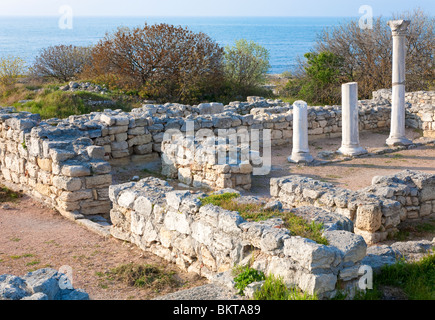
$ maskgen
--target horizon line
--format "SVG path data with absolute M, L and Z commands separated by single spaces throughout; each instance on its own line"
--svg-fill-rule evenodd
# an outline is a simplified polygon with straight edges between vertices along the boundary
M 74 14 L 74 17 L 95 17 L 102 18 L 100 17 L 119 18 L 139 18 L 143 17 L 164 18 L 350 18 L 361 17 L 357 15 L 351 16 L 345 16 L 323 15 L 297 15 L 293 16 L 277 15 L 258 16 L 250 15 L 92 15 Z M 23 18 L 39 18 L 56 17 L 60 17 L 60 14 L 54 15 L 4 15 L 0 14 L 0 17 Z

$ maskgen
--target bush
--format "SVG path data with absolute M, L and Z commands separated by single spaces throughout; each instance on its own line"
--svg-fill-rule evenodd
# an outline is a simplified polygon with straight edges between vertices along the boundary
M 323 54 L 331 54 L 342 61 L 336 66 L 331 65 L 341 77 L 339 81 L 344 82 L 354 81 L 358 82 L 359 99 L 369 99 L 374 90 L 391 87 L 392 69 L 392 35 L 386 19 L 379 17 L 373 22 L 373 29 L 360 29 L 357 19 L 323 31 L 319 36 L 313 52 L 314 56 L 319 57 Z M 434 25 L 435 19 L 422 11 L 418 10 L 393 15 L 392 19 L 406 19 L 411 20 L 407 36 L 408 43 L 406 57 L 406 91 L 428 90 L 433 83 L 435 72 L 433 56 L 433 50 L 435 46 Z M 301 94 L 308 94 L 308 90 L 313 90 L 312 95 L 318 94 L 328 97 L 324 102 L 329 103 L 333 102 L 339 104 L 340 100 L 339 95 L 333 95 L 333 101 L 329 101 L 329 92 L 334 84 L 334 90 L 339 90 L 340 86 L 337 82 L 327 86 L 317 86 L 317 79 L 310 77 L 305 68 L 311 69 L 310 61 L 311 55 L 306 61 L 299 61 L 299 80 L 305 82 L 306 91 Z
M 18 57 L 9 56 L 7 57 L 0 58 L 0 86 L 6 87 L 15 84 L 20 76 L 24 74 L 27 70 L 26 69 L 24 60 Z
M 307 101 L 313 104 L 319 103 L 326 104 L 332 104 L 341 100 L 341 84 L 344 80 L 343 71 L 343 59 L 331 52 L 321 52 L 319 53 L 308 53 L 303 56 L 308 60 L 304 68 L 305 72 L 305 76 L 301 79 L 288 82 L 288 91 L 294 93 L 298 91 L 297 95 L 301 99 Z
M 35 59 L 35 61 L 31 69 L 33 75 L 37 77 L 48 77 L 62 82 L 66 82 L 77 78 L 80 73 L 83 72 L 84 68 L 91 63 L 91 48 L 87 47 L 68 45 L 60 45 L 56 46 L 51 46 L 42 50 L 39 55 Z
M 234 94 L 245 95 L 249 95 L 252 91 L 256 89 L 265 82 L 265 77 L 270 67 L 269 60 L 269 53 L 267 49 L 252 41 L 248 41 L 244 39 L 240 39 L 235 42 L 234 46 L 227 46 L 225 49 L 224 61 L 225 73 L 226 78 L 233 90 Z
M 235 288 L 239 290 L 239 295 L 244 295 L 244 290 L 248 284 L 255 282 L 265 280 L 265 276 L 263 272 L 257 270 L 250 267 L 251 266 L 247 266 L 243 268 L 242 268 L 234 278 L 235 286 Z
M 222 61 L 223 49 L 204 33 L 195 33 L 185 28 L 165 24 L 149 25 L 143 27 L 131 28 L 120 28 L 112 34 L 107 34 L 94 48 L 92 52 L 92 66 L 87 68 L 84 75 L 93 79 L 124 90 L 138 90 L 141 97 L 165 102 L 169 101 L 173 102 L 192 103 L 211 98 L 218 93 L 223 82 Z

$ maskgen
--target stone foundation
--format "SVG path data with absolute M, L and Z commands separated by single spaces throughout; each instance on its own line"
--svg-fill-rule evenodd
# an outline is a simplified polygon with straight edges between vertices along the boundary
M 435 214 L 435 175 L 414 171 L 406 170 L 392 176 L 377 176 L 373 178 L 372 185 L 363 189 L 356 191 L 339 188 L 332 184 L 297 175 L 287 177 L 271 179 L 271 196 L 279 200 L 287 207 L 298 207 L 307 205 L 319 207 L 342 215 L 353 221 L 355 225 L 354 232 L 363 236 L 368 245 L 385 240 L 387 236 L 398 231 L 397 226 L 403 221 L 410 219 L 419 219 Z
M 111 234 L 116 238 L 134 243 L 142 249 L 153 253 L 177 265 L 184 270 L 197 273 L 210 279 L 218 273 L 227 271 L 237 264 L 244 264 L 254 260 L 253 267 L 264 272 L 282 276 L 286 283 L 297 286 L 309 294 L 315 293 L 321 298 L 334 296 L 339 288 L 355 288 L 359 275 L 361 260 L 365 257 L 367 245 L 362 237 L 345 230 L 339 230 L 340 223 L 324 233 L 329 242 L 327 246 L 298 236 L 294 236 L 286 229 L 282 227 L 282 220 L 278 218 L 260 222 L 247 222 L 236 212 L 228 211 L 212 205 L 201 206 L 200 197 L 204 194 L 187 191 L 175 191 L 164 181 L 154 178 L 147 178 L 135 183 L 128 183 L 110 187 L 109 195 L 113 205 L 111 212 L 112 227 Z

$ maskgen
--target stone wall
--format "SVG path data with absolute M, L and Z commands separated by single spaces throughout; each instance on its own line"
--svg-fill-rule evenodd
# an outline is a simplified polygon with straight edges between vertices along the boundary
M 2 177 L 6 184 L 11 183 L 20 188 L 28 194 L 40 199 L 63 214 L 70 217 L 76 217 L 80 215 L 107 214 L 112 207 L 108 196 L 108 187 L 112 184 L 111 168 L 110 164 L 104 160 L 104 148 L 93 145 L 91 139 L 83 135 L 82 131 L 72 127 L 53 126 L 40 122 L 39 115 L 22 112 L 23 113 L 0 113 L 0 157 Z
M 229 270 L 237 264 L 244 264 L 254 260 L 253 267 L 264 272 L 282 276 L 289 285 L 295 285 L 310 294 L 316 293 L 320 297 L 333 297 L 340 285 L 354 287 L 359 277 L 360 262 L 365 257 L 367 246 L 362 237 L 345 230 L 332 229 L 323 232 L 330 245 L 324 245 L 292 234 L 282 226 L 282 219 L 276 218 L 259 222 L 247 222 L 236 212 L 229 211 L 209 204 L 202 207 L 200 198 L 205 194 L 174 190 L 164 181 L 154 178 L 147 178 L 136 182 L 111 186 L 109 193 L 113 206 L 111 213 L 112 226 L 111 233 L 116 238 L 134 243 L 142 249 L 153 253 L 177 264 L 180 268 L 210 278 L 219 273 Z
M 251 186 L 251 176 L 253 169 L 250 160 L 242 161 L 242 153 L 240 147 L 231 147 L 227 143 L 226 139 L 222 139 L 225 144 L 219 145 L 214 137 L 210 137 L 206 139 L 191 139 L 177 136 L 162 142 L 162 174 L 170 178 L 174 178 L 188 186 L 216 190 L 227 188 L 231 188 L 241 190 L 250 190 Z M 219 159 L 219 154 L 223 155 L 223 159 Z
M 373 178 L 372 185 L 363 189 L 355 191 L 337 187 L 332 184 L 319 181 L 306 177 L 296 175 L 287 177 L 271 179 L 271 196 L 282 202 L 285 206 L 296 207 L 308 205 L 322 208 L 326 210 L 340 214 L 348 218 L 354 222 L 354 232 L 363 236 L 368 245 L 385 240 L 389 234 L 397 233 L 397 226 L 403 221 L 410 219 L 420 219 L 435 214 L 435 175 L 416 171 L 405 170 L 397 174 L 389 176 L 377 176 Z
M 19 113 L 13 108 L 2 108 L 0 112 L 0 160 L 3 179 L 16 185 L 30 194 L 42 199 L 63 213 L 74 216 L 109 213 L 111 205 L 107 195 L 108 187 L 111 183 L 111 167 L 109 162 L 136 156 L 145 162 L 156 155 L 161 155 L 161 148 L 164 135 L 168 129 L 176 129 L 186 133 L 188 120 L 194 122 L 194 132 L 204 129 L 210 130 L 217 136 L 220 130 L 231 130 L 252 132 L 258 130 L 270 130 L 271 141 L 272 145 L 282 145 L 291 143 L 293 114 L 292 106 L 277 100 L 267 100 L 257 97 L 249 97 L 248 102 L 233 102 L 226 106 L 219 103 L 206 103 L 195 106 L 189 106 L 177 104 L 153 105 L 147 104 L 130 112 L 109 109 L 84 115 L 71 116 L 66 119 L 52 119 L 41 121 L 40 116 L 24 112 Z M 310 139 L 333 135 L 341 136 L 341 106 L 308 107 L 308 131 Z M 391 109 L 387 99 L 379 99 L 359 101 L 360 108 L 359 117 L 361 130 L 388 129 Z M 218 173 L 223 175 L 212 188 L 230 185 L 229 181 L 240 179 L 239 184 L 246 188 L 250 185 L 248 176 L 235 166 L 229 172 L 227 167 L 212 168 L 209 177 L 201 167 L 190 177 L 197 176 L 196 182 L 213 179 Z M 421 129 L 425 135 L 431 135 L 435 126 L 435 116 L 433 106 L 423 106 L 418 101 L 416 106 L 411 106 L 407 114 L 407 122 L 410 126 Z
M 422 130 L 423 136 L 428 137 L 435 138 L 435 91 L 419 91 L 415 92 L 405 92 L 406 112 L 406 125 L 412 128 Z M 381 89 L 373 92 L 373 99 L 376 101 L 387 101 L 391 103 L 391 89 Z

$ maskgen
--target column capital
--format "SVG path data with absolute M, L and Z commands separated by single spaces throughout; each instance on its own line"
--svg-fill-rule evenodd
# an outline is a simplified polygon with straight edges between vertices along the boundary
M 388 26 L 389 25 L 392 31 L 392 35 L 395 36 L 402 36 L 406 35 L 408 26 L 410 25 L 411 21 L 409 20 L 391 20 L 389 21 L 388 22 Z

